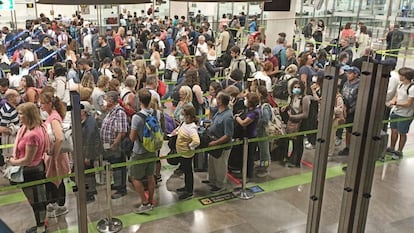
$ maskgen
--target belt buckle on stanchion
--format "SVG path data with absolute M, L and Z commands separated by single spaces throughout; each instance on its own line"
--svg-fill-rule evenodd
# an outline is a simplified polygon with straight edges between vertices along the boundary
M 248 148 L 248 139 L 246 138 L 244 138 L 243 149 L 243 158 L 242 177 L 242 187 L 238 194 L 237 195 L 240 199 L 244 200 L 248 200 L 253 198 L 254 196 L 253 192 L 250 189 L 246 188 L 247 172 L 247 166 Z
M 105 167 L 106 181 L 106 190 L 107 210 L 107 214 L 106 218 L 99 220 L 97 224 L 97 228 L 98 232 L 103 233 L 115 233 L 121 231 L 123 227 L 123 223 L 120 219 L 114 218 L 112 216 L 112 210 L 111 189 L 111 172 L 112 174 L 111 164 L 107 162 L 105 162 L 104 167 Z

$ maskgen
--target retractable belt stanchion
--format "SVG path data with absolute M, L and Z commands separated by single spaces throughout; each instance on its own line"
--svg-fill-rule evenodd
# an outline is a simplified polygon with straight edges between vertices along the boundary
M 106 190 L 107 210 L 107 214 L 106 218 L 104 218 L 98 221 L 97 226 L 97 230 L 101 233 L 115 233 L 121 231 L 123 226 L 122 222 L 120 219 L 114 218 L 112 216 L 112 210 L 111 189 L 111 177 L 112 171 L 111 164 L 107 162 L 105 162 L 104 167 L 105 167 L 106 181 Z
M 245 200 L 253 199 L 254 195 L 249 189 L 246 189 L 247 171 L 247 166 L 248 148 L 248 139 L 246 138 L 244 138 L 243 149 L 243 158 L 242 177 L 242 188 L 239 194 L 239 198 Z

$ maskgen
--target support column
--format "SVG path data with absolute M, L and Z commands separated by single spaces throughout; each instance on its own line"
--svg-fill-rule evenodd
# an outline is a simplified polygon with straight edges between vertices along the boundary
M 175 16 L 173 15 L 178 15 L 179 17 L 184 16 L 186 17 L 186 20 L 188 20 L 188 15 L 187 2 L 184 2 L 170 1 L 170 12 L 169 12 L 171 17 Z
M 291 0 L 291 7 L 289 12 L 275 11 L 270 11 L 266 12 L 268 17 L 265 19 L 267 22 L 267 26 L 265 31 L 266 37 L 266 46 L 272 48 L 276 46 L 276 41 L 278 37 L 278 33 L 284 32 L 288 35 L 286 39 L 288 44 L 292 44 L 293 35 L 294 35 L 295 24 L 295 20 L 296 0 Z

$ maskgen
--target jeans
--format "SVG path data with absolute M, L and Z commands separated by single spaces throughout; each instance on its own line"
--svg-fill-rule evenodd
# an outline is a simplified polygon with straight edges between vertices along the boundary
M 174 84 L 168 84 L 168 86 L 167 93 L 161 98 L 164 100 L 165 100 L 172 96 L 175 86 Z
M 66 190 L 63 179 L 62 179 L 58 187 L 54 183 L 50 182 L 46 183 L 46 185 L 47 199 L 49 203 L 56 203 L 60 206 L 64 206 L 65 205 L 66 197 Z
M 127 171 L 126 167 L 118 167 L 120 168 L 115 168 L 113 171 L 113 178 L 114 182 L 113 187 L 117 192 L 122 193 L 127 193 L 126 184 Z M 108 161 L 111 164 L 126 162 L 126 156 L 124 155 L 119 151 L 105 150 L 104 159 Z M 111 180 L 107 180 L 108 183 Z

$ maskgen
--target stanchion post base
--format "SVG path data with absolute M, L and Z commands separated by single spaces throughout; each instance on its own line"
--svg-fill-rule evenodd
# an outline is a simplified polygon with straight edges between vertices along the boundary
M 241 190 L 239 194 L 239 198 L 243 200 L 248 200 L 253 198 L 254 196 L 253 192 L 252 192 L 248 189 L 244 189 L 246 190 Z
M 123 224 L 121 220 L 116 218 L 112 218 L 111 220 L 108 220 L 108 218 L 104 218 L 104 219 L 99 220 L 97 224 L 97 228 L 98 232 L 103 233 L 116 233 L 122 230 L 123 226 Z

